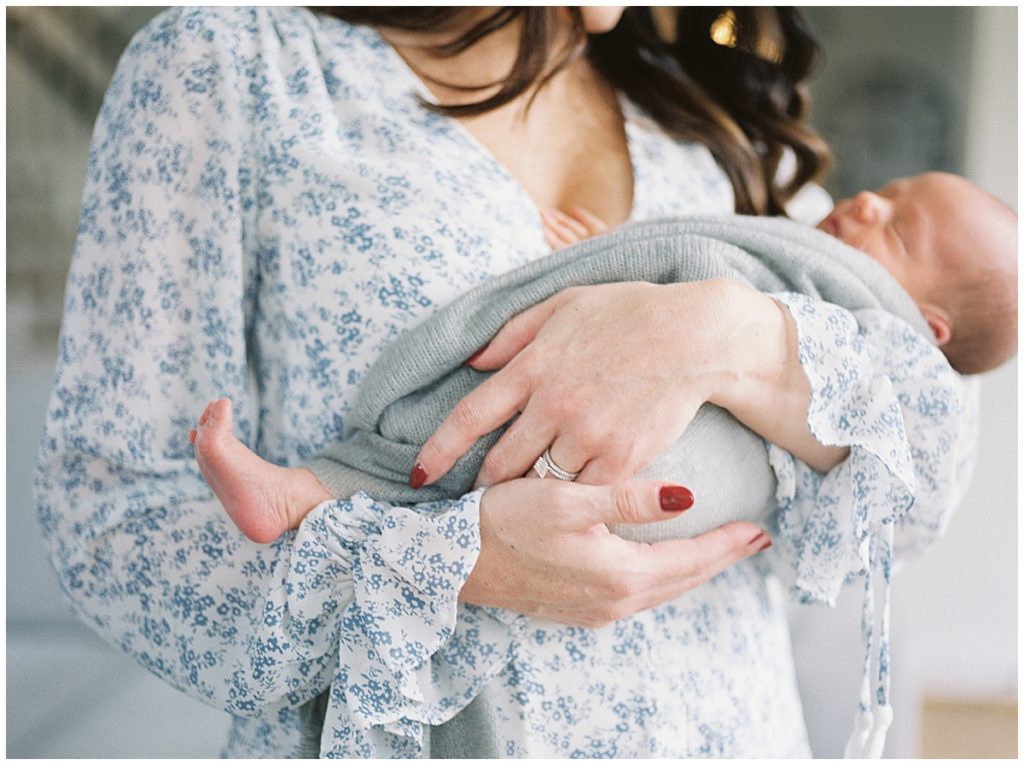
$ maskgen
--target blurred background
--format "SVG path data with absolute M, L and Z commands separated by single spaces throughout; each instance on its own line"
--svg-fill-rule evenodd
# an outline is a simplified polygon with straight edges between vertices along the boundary
M 226 737 L 228 717 L 174 690 L 107 645 L 68 614 L 44 553 L 31 497 L 31 469 L 41 432 L 55 361 L 65 275 L 73 247 L 92 124 L 118 57 L 133 33 L 161 8 L 7 7 L 7 163 L 7 751 L 7 757 L 216 757 Z M 1012 7 L 858 8 L 803 8 L 822 40 L 826 60 L 812 83 L 813 121 L 835 149 L 838 165 L 827 187 L 836 198 L 929 168 L 964 173 L 1017 210 L 1017 9 Z M 1017 757 L 1017 360 L 982 378 L 982 437 L 972 487 L 944 539 L 930 554 L 898 575 L 894 581 L 892 621 L 893 704 L 897 712 L 885 752 L 888 757 Z M 813 752 L 820 757 L 840 757 L 856 708 L 860 668 L 860 590 L 845 593 L 837 609 L 792 608 L 793 640 Z

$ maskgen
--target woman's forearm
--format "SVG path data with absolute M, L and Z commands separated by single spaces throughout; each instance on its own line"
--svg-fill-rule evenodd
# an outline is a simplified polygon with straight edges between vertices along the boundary
M 715 283 L 722 296 L 722 316 L 726 326 L 723 336 L 723 349 L 727 363 L 709 401 L 727 410 L 743 424 L 766 439 L 782 447 L 817 471 L 826 472 L 846 458 L 849 449 L 821 444 L 809 430 L 807 413 L 812 393 L 809 381 L 800 363 L 796 324 L 788 310 L 767 295 L 744 285 L 723 280 Z

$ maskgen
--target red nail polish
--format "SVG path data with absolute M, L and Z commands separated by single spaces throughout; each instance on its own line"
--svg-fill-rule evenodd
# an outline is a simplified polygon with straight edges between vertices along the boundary
M 470 365 L 475 361 L 485 352 L 489 345 L 489 343 L 486 343 L 464 362 L 464 365 Z
M 423 486 L 427 479 L 427 474 L 425 468 L 418 462 L 409 476 L 409 486 L 414 489 L 418 489 Z
M 756 551 L 757 553 L 761 552 L 767 549 L 772 546 L 772 541 L 769 537 Z
M 694 500 L 693 494 L 688 488 L 681 486 L 663 486 L 659 491 L 659 500 L 661 509 L 670 512 L 679 512 L 684 511 L 692 507 Z
M 757 534 L 748 541 L 747 545 L 751 546 L 763 539 L 762 538 L 766 536 L 766 532 L 760 530 Z

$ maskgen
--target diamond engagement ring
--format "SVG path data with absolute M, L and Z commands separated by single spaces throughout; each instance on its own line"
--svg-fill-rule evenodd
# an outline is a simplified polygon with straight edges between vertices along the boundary
M 549 449 L 546 449 L 542 455 L 538 458 L 533 466 L 533 470 L 543 479 L 549 472 L 555 478 L 566 481 L 574 481 L 580 473 L 567 471 L 556 465 L 550 455 Z

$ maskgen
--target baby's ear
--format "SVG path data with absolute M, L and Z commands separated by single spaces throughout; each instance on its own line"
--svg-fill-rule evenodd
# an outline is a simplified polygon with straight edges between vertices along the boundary
M 944 345 L 950 340 L 952 332 L 952 319 L 946 311 L 930 303 L 925 303 L 920 306 L 923 315 L 932 331 L 937 343 L 940 347 Z

